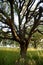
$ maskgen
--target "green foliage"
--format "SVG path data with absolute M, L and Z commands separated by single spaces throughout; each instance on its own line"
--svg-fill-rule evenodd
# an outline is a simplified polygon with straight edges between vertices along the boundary
M 40 31 L 43 31 L 43 25 L 39 25 L 38 28 Z

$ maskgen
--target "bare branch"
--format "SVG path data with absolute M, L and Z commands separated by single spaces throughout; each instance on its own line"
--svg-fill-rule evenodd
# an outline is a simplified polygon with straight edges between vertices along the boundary
M 43 35 L 43 31 L 41 31 L 37 29 L 38 32 Z

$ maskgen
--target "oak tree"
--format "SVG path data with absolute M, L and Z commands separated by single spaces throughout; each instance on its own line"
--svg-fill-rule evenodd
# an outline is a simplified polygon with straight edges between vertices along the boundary
M 43 34 L 43 32 L 40 31 L 40 30 L 37 29 L 39 25 L 43 24 L 43 19 L 41 20 L 41 17 L 43 17 L 43 14 L 42 13 L 43 13 L 43 7 L 42 6 L 40 6 L 41 3 L 43 3 L 43 0 L 41 0 L 35 5 L 36 0 L 2 0 L 0 1 L 0 23 L 5 25 L 4 26 L 0 25 L 0 28 L 2 31 L 0 33 L 4 35 L 0 35 L 0 38 L 2 38 L 2 39 L 10 39 L 10 40 L 14 40 L 17 41 L 20 44 L 20 54 L 22 58 L 25 58 L 26 57 L 26 52 L 27 52 L 28 45 L 33 34 L 38 31 L 39 33 Z M 3 29 L 5 30 L 5 28 L 7 28 L 7 31 L 3 31 Z M 15 19 L 17 20 L 15 21 Z M 29 29 L 29 31 L 27 31 Z M 15 17 L 17 17 L 15 18 Z M 16 15 L 16 16 L 15 15 Z M 18 24 L 17 24 L 18 23 Z

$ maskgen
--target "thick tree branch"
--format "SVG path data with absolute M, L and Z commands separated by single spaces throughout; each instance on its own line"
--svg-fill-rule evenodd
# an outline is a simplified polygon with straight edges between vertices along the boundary
M 20 42 L 20 40 L 15 30 L 15 28 L 14 24 L 11 19 L 7 19 L 9 20 L 3 18 L 6 24 L 8 24 L 9 28 L 10 27 L 12 34 L 15 40 L 16 38 L 17 42 L 19 40 Z
M 34 17 L 34 22 L 33 26 L 30 31 L 29 34 L 28 38 L 27 39 L 27 44 L 26 44 L 27 46 L 29 42 L 33 33 L 33 32 L 40 23 L 40 21 L 39 21 L 42 15 L 42 11 L 43 10 L 39 9 L 39 16 L 37 20 L 36 18 L 37 16 Z
M 13 0 L 10 4 L 11 12 L 11 19 L 14 24 L 14 15 L 13 4 Z

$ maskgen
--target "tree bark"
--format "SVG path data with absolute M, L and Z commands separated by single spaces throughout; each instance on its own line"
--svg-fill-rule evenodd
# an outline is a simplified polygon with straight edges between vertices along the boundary
M 25 59 L 26 58 L 27 48 L 25 44 L 21 45 L 20 46 L 20 54 L 21 58 Z
M 27 61 L 26 60 L 27 49 L 27 45 L 26 47 L 25 43 L 21 43 L 23 44 L 20 44 L 20 58 L 18 60 L 18 64 L 20 65 L 20 63 L 24 65 L 28 65 Z

